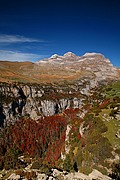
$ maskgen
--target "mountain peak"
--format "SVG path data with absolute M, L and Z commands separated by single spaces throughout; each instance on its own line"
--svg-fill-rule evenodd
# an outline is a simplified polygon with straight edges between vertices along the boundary
M 76 55 L 72 52 L 68 52 L 66 53 L 62 56 L 61 56 L 57 54 L 53 54 L 50 58 L 46 59 L 43 61 L 39 60 L 37 64 L 42 64 L 40 63 L 44 64 L 49 63 L 49 66 L 51 63 L 52 67 L 54 64 L 55 66 L 57 65 L 61 66 L 60 65 L 64 66 L 63 65 L 67 68 L 73 68 L 73 66 L 75 70 L 77 69 L 81 70 L 79 69 L 84 69 L 88 70 L 91 69 L 93 71 L 98 71 L 98 70 L 102 71 L 104 66 L 104 70 L 105 68 L 105 67 L 109 69 L 108 66 L 110 67 L 110 70 L 113 66 L 110 61 L 109 59 L 105 58 L 105 56 L 100 53 L 92 52 L 88 52 L 86 53 L 82 56 L 78 56 Z M 105 69 L 104 71 L 106 71 Z
M 63 55 L 65 57 L 76 57 L 76 55 L 75 54 L 71 52 L 68 52 Z

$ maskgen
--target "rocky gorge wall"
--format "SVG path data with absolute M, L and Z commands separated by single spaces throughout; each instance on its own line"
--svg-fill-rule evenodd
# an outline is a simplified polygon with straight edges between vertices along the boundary
M 60 113 L 64 111 L 66 109 L 71 107 L 74 108 L 80 108 L 82 105 L 82 101 L 83 97 L 78 89 L 78 88 L 70 86 L 72 87 L 68 89 L 64 87 L 54 87 L 50 85 L 44 86 L 46 85 L 39 85 L 11 84 L 1 83 L 0 86 L 0 118 L 1 124 L 6 124 L 10 122 L 14 123 L 19 117 L 26 116 L 36 120 L 40 118 L 42 116 L 48 116 Z
M 1 83 L 0 86 L 0 117 L 1 125 L 11 123 L 9 122 L 14 123 L 19 117 L 23 117 L 26 116 L 31 118 L 32 119 L 36 120 L 40 118 L 42 116 L 50 116 L 56 114 L 62 113 L 65 109 L 72 108 L 81 108 L 83 104 L 83 102 L 87 97 L 89 94 L 90 89 L 93 88 L 98 85 L 98 83 L 97 79 L 91 79 L 85 78 L 75 82 L 67 83 L 66 82 L 60 85 L 44 84 L 27 84 L 13 83 L 15 84 Z

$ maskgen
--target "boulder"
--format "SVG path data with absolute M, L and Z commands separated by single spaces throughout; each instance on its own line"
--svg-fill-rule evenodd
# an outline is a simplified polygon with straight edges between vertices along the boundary
M 95 169 L 89 174 L 89 176 L 90 180 L 94 179 L 101 180 L 111 180 L 111 178 L 107 176 L 102 174 L 102 173 Z
M 39 180 L 47 180 L 48 178 L 49 177 L 45 174 L 41 174 L 39 172 L 36 179 Z
M 64 176 L 64 180 L 91 180 L 88 176 L 82 173 L 76 173 L 78 172 L 74 173 L 69 173 L 68 175 Z

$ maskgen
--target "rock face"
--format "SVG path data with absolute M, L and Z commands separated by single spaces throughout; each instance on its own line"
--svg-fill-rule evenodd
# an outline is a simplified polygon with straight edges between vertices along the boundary
M 79 88 L 79 95 L 78 92 L 76 94 L 76 88 L 71 86 L 68 90 L 69 91 L 65 92 L 64 87 L 59 87 L 55 89 L 53 86 L 49 85 L 39 86 L 41 85 L 26 85 L 21 84 L 17 85 L 13 84 L 7 84 L 1 83 L 0 90 L 1 94 L 0 95 L 1 106 L 0 110 L 0 114 L 1 120 L 0 118 L 1 125 L 5 123 L 2 122 L 8 123 L 11 121 L 14 123 L 18 118 L 22 116 L 26 116 L 31 118 L 35 120 L 39 119 L 42 116 L 48 116 L 60 113 L 64 111 L 66 109 L 71 107 L 74 108 L 79 108 L 81 107 L 83 103 L 82 101 L 84 96 L 81 93 Z
M 17 84 L 13 84 L 1 83 L 0 86 L 0 124 L 1 128 L 2 126 L 10 123 L 14 123 L 15 121 L 21 117 L 25 117 L 26 116 L 31 118 L 32 119 L 37 120 L 42 116 L 49 116 L 61 113 L 66 109 L 71 108 L 81 108 L 83 104 L 83 100 L 85 100 L 89 94 L 91 88 L 93 88 L 98 85 L 99 81 L 95 79 L 90 79 L 86 77 L 84 80 L 80 80 L 75 82 L 72 84 L 65 84 L 61 86 L 58 85 L 56 86 L 50 84 L 48 85 L 43 85 Z

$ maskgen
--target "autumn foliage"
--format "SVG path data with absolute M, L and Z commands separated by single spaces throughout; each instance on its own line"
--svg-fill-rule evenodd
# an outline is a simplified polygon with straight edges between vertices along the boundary
M 51 116 L 39 119 L 39 121 L 35 121 L 30 119 L 22 119 L 14 124 L 15 125 L 6 128 L 2 134 L 3 137 L 0 140 L 1 156 L 3 157 L 14 145 L 22 154 L 26 154 L 32 157 L 42 157 L 45 152 L 46 152 L 46 158 L 44 158 L 48 161 L 53 162 L 59 158 L 60 156 L 61 150 L 64 146 L 65 138 L 65 134 L 67 122 L 64 116 L 58 115 L 54 115 L 56 116 Z

